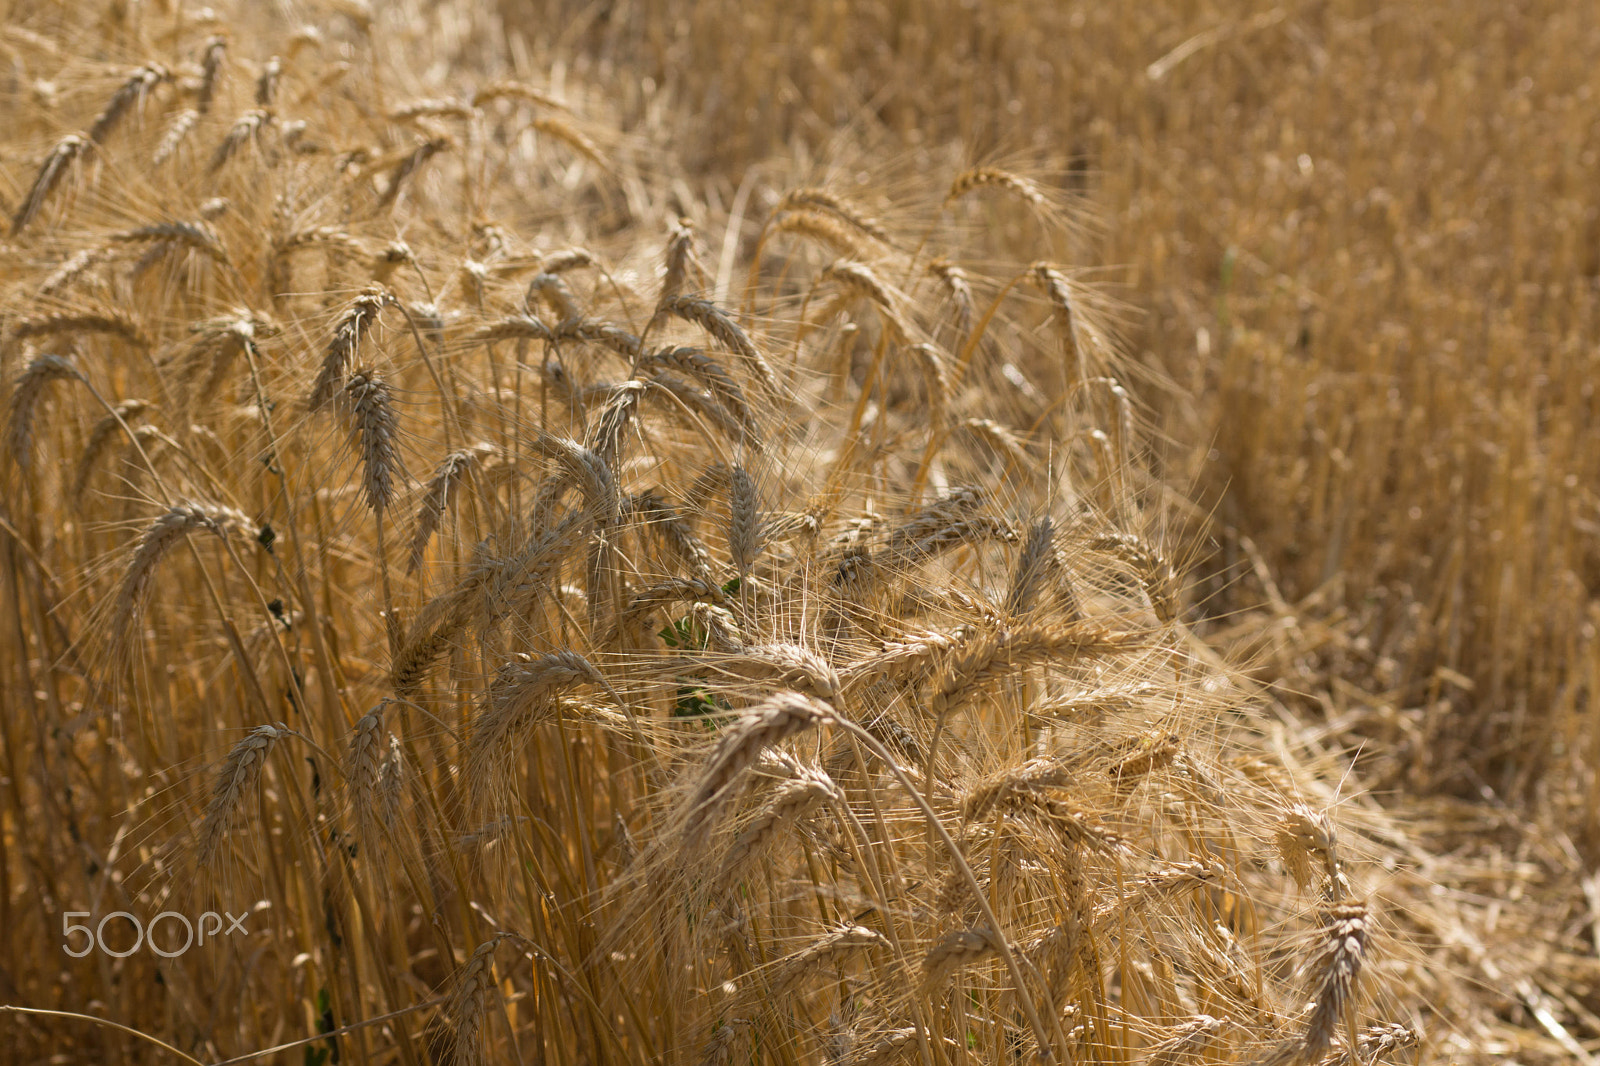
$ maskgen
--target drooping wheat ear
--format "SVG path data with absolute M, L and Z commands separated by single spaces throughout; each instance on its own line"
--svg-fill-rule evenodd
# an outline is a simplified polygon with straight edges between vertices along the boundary
M 774 215 L 798 209 L 812 211 L 838 219 L 872 238 L 885 244 L 889 243 L 889 234 L 881 223 L 865 214 L 857 205 L 824 189 L 815 187 L 801 187 L 789 190 L 774 208 Z
M 872 304 L 894 340 L 901 344 L 909 343 L 911 329 L 900 308 L 900 301 L 870 266 L 854 260 L 834 260 L 818 274 L 818 283 L 832 282 L 851 295 L 864 299 Z
M 531 313 L 536 299 L 548 306 L 555 314 L 558 322 L 565 323 L 583 318 L 582 309 L 564 278 L 558 274 L 541 271 L 530 279 L 524 298 L 524 304 Z
M 1131 753 L 1115 762 L 1107 771 L 1115 789 L 1122 791 L 1131 789 L 1143 778 L 1156 771 L 1164 768 L 1183 758 L 1181 739 L 1177 734 L 1155 729 L 1140 737 Z
M 914 1027 L 902 1027 L 891 1029 L 881 1030 L 874 1034 L 870 1043 L 864 1043 L 857 1052 L 845 1061 L 841 1066 L 889 1066 L 911 1056 L 918 1048 L 918 1029 Z M 930 1042 L 946 1045 L 953 1048 L 957 1045 L 951 1038 L 930 1038 Z
M 1134 571 L 1158 619 L 1164 624 L 1170 624 L 1178 615 L 1178 595 L 1175 576 L 1171 565 L 1163 555 L 1142 539 L 1132 533 L 1111 533 L 1095 537 L 1087 544 L 1090 550 L 1113 555 Z
M 415 262 L 415 256 L 410 246 L 403 241 L 393 241 L 386 245 L 373 260 L 371 267 L 373 283 L 386 285 L 396 269 L 403 265 Z
M 651 352 L 644 360 L 645 365 L 669 367 L 685 374 L 709 391 L 737 420 L 741 427 L 753 436 L 756 431 L 755 417 L 741 388 L 719 363 L 699 349 L 690 347 L 675 347 Z
M 490 566 L 478 565 L 472 568 L 467 575 L 456 587 L 429 600 L 412 621 L 408 633 L 395 654 L 391 670 L 391 682 L 397 694 L 408 698 L 415 695 L 436 659 L 442 654 L 458 630 L 466 624 L 472 601 L 490 577 Z
M 711 672 L 747 681 L 775 683 L 828 700 L 839 691 L 841 683 L 838 675 L 824 658 L 798 645 L 776 643 L 740 647 L 730 657 L 711 659 L 706 664 Z
M 157 64 L 148 64 L 136 69 L 111 97 L 102 111 L 96 118 L 86 134 L 89 141 L 97 145 L 103 144 L 105 140 L 126 115 L 144 100 L 148 93 L 159 84 L 170 79 L 170 71 Z
M 748 1020 L 740 1018 L 724 1018 L 717 1023 L 715 1030 L 702 1049 L 698 1066 L 733 1066 L 748 1059 L 746 1047 L 753 1026 Z
M 452 1022 L 452 1061 L 459 1066 L 477 1066 L 484 1061 L 481 1031 L 485 1017 L 498 994 L 493 972 L 495 950 L 506 934 L 499 934 L 477 947 L 462 968 L 451 991 L 446 1012 Z
M 258 107 L 265 109 L 272 107 L 275 101 L 277 87 L 282 71 L 282 62 L 280 57 L 273 55 L 263 64 L 261 72 L 256 81 L 254 100 Z
M 1197 1059 L 1216 1043 L 1226 1025 L 1226 1021 L 1201 1013 L 1171 1028 L 1150 1048 L 1144 1061 L 1144 1066 L 1180 1066 L 1184 1063 Z
M 718 584 L 713 578 L 711 555 L 705 545 L 695 534 L 692 526 L 677 509 L 652 489 L 630 498 L 629 513 L 634 519 L 644 524 L 661 542 L 675 561 L 688 568 L 692 577 L 711 585 Z
M 608 465 L 601 456 L 572 440 L 541 432 L 532 443 L 532 449 L 560 464 L 564 477 L 577 484 L 584 497 L 585 511 L 590 520 L 602 526 L 610 525 L 620 514 L 621 503 L 614 478 Z
M 897 681 L 932 674 L 940 661 L 950 654 L 958 645 L 957 639 L 943 633 L 930 632 L 908 636 L 902 640 L 884 643 L 880 651 L 845 666 L 840 672 L 841 682 L 847 692 L 856 690 L 877 681 Z
M 950 932 L 939 939 L 928 951 L 923 962 L 924 984 L 927 991 L 936 992 L 960 969 L 996 955 L 999 951 L 995 935 L 987 928 L 972 928 Z
M 842 803 L 845 799 L 834 781 L 823 771 L 809 767 L 802 767 L 799 776 L 782 784 L 773 799 L 768 802 L 735 840 L 723 861 L 718 883 L 727 884 L 745 867 L 761 858 L 784 830 L 805 818 L 813 808 L 822 803 Z
M 214 97 L 226 53 L 227 39 L 219 35 L 208 39 L 205 45 L 201 63 L 201 78 L 196 95 L 196 107 L 201 114 L 208 112 Z
M 1060 586 L 1063 569 L 1054 539 L 1054 522 L 1048 515 L 1033 522 L 1012 574 L 1005 602 L 1006 613 L 1013 618 L 1021 617 L 1034 609 L 1042 589 L 1052 585 Z
M 1370 915 L 1366 901 L 1330 904 L 1323 909 L 1321 939 L 1318 953 L 1312 964 L 1313 986 L 1312 1008 L 1303 1041 L 1302 1061 L 1314 1061 L 1328 1050 L 1337 1027 L 1343 1022 L 1354 1005 L 1356 987 L 1370 936 Z
M 747 579 L 756 559 L 764 547 L 763 525 L 760 496 L 754 480 L 742 465 L 734 465 L 730 470 L 729 502 L 730 518 L 727 537 L 731 560 L 735 570 L 741 579 Z
M 378 795 L 379 804 L 378 809 L 385 826 L 392 830 L 399 826 L 406 779 L 406 761 L 400 738 L 392 732 L 388 736 L 386 750 L 379 768 Z
M 827 704 L 796 692 L 780 691 L 744 714 L 728 728 L 708 759 L 687 804 L 686 837 L 692 841 L 698 838 L 706 828 L 731 785 L 767 749 L 795 735 L 833 720 L 834 710 Z
M 43 355 L 32 360 L 19 379 L 12 396 L 6 431 L 6 444 L 13 459 L 24 471 L 32 465 L 32 431 L 35 412 L 46 387 L 51 381 L 66 380 L 82 380 L 82 376 L 72 361 L 57 355 Z
M 216 858 L 220 846 L 236 823 L 239 810 L 247 795 L 259 782 L 265 762 L 274 744 L 280 739 L 294 734 L 284 723 L 258 726 L 231 749 L 216 780 L 198 832 L 199 837 L 196 855 L 197 867 L 202 870 L 210 867 Z
M 274 115 L 268 110 L 259 108 L 246 111 L 234 122 L 226 136 L 214 151 L 208 169 L 213 173 L 219 170 L 248 144 L 257 143 L 262 130 L 272 123 Z
M 946 207 L 977 189 L 988 187 L 1002 188 L 1015 194 L 1036 209 L 1049 210 L 1049 200 L 1040 188 L 1032 181 L 1013 172 L 993 167 L 980 166 L 963 171 L 954 180 L 944 202 Z
M 134 398 L 121 401 L 115 406 L 114 410 L 97 421 L 91 431 L 77 465 L 70 496 L 76 505 L 81 501 L 97 461 L 109 446 L 123 426 L 150 409 L 151 405 L 146 400 Z M 24 455 L 17 451 L 13 440 L 13 455 Z
M 1097 624 L 1081 623 L 1027 625 L 995 631 L 982 631 L 968 638 L 949 656 L 940 685 L 933 698 L 933 711 L 940 715 L 957 709 L 991 681 L 1045 662 L 1058 666 L 1072 664 L 1084 658 L 1093 658 L 1146 646 L 1147 640 L 1140 634 L 1107 630 Z
M 731 611 L 717 604 L 697 602 L 689 605 L 687 616 L 704 636 L 707 648 L 715 652 L 732 655 L 745 652 L 745 637 Z
M 351 810 L 357 836 L 368 849 L 377 836 L 374 831 L 381 817 L 383 763 L 389 753 L 384 719 L 385 701 L 360 718 L 352 731 L 346 765 L 346 774 L 351 802 Z
M 1362 1062 L 1370 1064 L 1378 1063 L 1394 1052 L 1417 1046 L 1420 1038 L 1417 1032 L 1402 1024 L 1392 1023 L 1365 1027 L 1358 1036 L 1358 1053 Z M 1323 1061 L 1329 1066 L 1343 1059 L 1343 1054 L 1336 1053 Z
M 164 556 L 182 538 L 192 531 L 206 530 L 223 539 L 236 532 L 254 536 L 257 529 L 247 516 L 231 508 L 202 502 L 182 501 L 154 520 L 141 536 L 133 551 L 115 605 L 110 632 L 126 637 L 130 634 L 131 624 L 146 599 L 157 567 Z
M 353 438 L 359 450 L 363 472 L 362 491 L 369 507 L 375 514 L 385 511 L 392 501 L 398 461 L 396 445 L 396 420 L 391 404 L 391 388 L 373 369 L 361 368 L 351 375 L 343 391 L 343 401 Z
M 109 250 L 102 246 L 92 246 L 75 252 L 65 260 L 41 282 L 37 292 L 41 296 L 51 295 L 59 291 L 75 280 L 91 267 L 106 258 Z
M 419 144 L 398 163 L 391 171 L 388 182 L 376 205 L 376 210 L 381 212 L 395 203 L 405 182 L 433 157 L 451 147 L 452 141 L 443 137 L 436 137 Z
M 533 315 L 509 315 L 479 328 L 471 334 L 470 339 L 473 343 L 483 344 L 506 340 L 538 340 L 548 342 L 555 341 L 555 335 L 543 321 Z
M 588 318 L 571 318 L 559 323 L 554 335 L 558 339 L 574 339 L 606 346 L 631 360 L 637 358 L 641 351 L 642 342 L 639 337 L 614 323 Z
M 679 218 L 671 228 L 664 253 L 665 272 L 658 300 L 658 318 L 663 312 L 659 310 L 661 303 L 684 294 L 684 286 L 692 274 L 703 283 L 696 288 L 703 287 L 705 271 L 696 254 L 693 222 L 687 218 Z
M 969 332 L 973 321 L 975 305 L 968 274 L 961 267 L 942 257 L 935 257 L 927 266 L 927 271 L 942 284 L 949 298 L 956 305 L 956 322 L 958 335 L 965 337 Z
M 28 193 L 13 216 L 11 234 L 14 238 L 35 219 L 47 198 L 58 187 L 69 171 L 72 165 L 87 149 L 90 142 L 78 134 L 68 134 L 57 143 L 46 157 Z
M 113 234 L 108 239 L 116 243 L 170 242 L 194 249 L 220 263 L 228 263 L 227 252 L 214 228 L 202 221 L 178 221 L 155 224 Z
M 739 357 L 747 371 L 757 378 L 770 397 L 776 398 L 781 394 L 776 376 L 771 366 L 745 332 L 725 313 L 709 301 L 687 296 L 677 296 L 661 300 L 658 309 L 660 313 L 671 315 L 700 326 L 710 336 Z
M 599 413 L 586 435 L 585 446 L 595 453 L 611 470 L 614 478 L 621 470 L 629 427 L 634 417 L 641 399 L 648 387 L 643 381 L 627 380 L 612 387 Z
M 498 446 L 489 442 L 478 442 L 472 446 L 450 453 L 436 469 L 428 484 L 418 511 L 408 559 L 407 571 L 412 574 L 421 566 L 428 544 L 448 511 L 457 485 L 486 460 L 498 454 Z
M 531 125 L 534 130 L 561 142 L 597 166 L 601 171 L 609 173 L 611 169 L 610 164 L 594 141 L 568 121 L 554 117 L 540 117 L 534 119 Z
M 18 340 L 42 336 L 52 336 L 64 333 L 98 333 L 117 337 L 138 348 L 147 350 L 152 346 L 149 338 L 145 336 L 133 315 L 124 309 L 107 307 L 94 307 L 86 310 L 55 312 L 24 319 L 13 326 L 12 337 Z
M 336 323 L 317 378 L 308 397 L 308 408 L 315 412 L 333 399 L 344 385 L 346 371 L 358 354 L 362 340 L 376 322 L 383 307 L 392 302 L 392 296 L 382 286 L 370 286 L 348 305 Z
M 520 81 L 508 80 L 499 80 L 480 87 L 474 94 L 471 101 L 474 107 L 482 108 L 487 104 L 500 99 L 520 100 L 561 112 L 570 112 L 570 107 L 549 94 Z
M 674 399 L 666 407 L 675 415 L 689 412 L 691 425 L 709 428 L 730 442 L 757 454 L 763 450 L 761 441 L 746 418 L 750 411 L 736 412 L 727 407 L 716 394 L 686 379 L 665 371 L 657 371 L 650 376 L 649 384 Z
M 1286 867 L 1303 891 L 1317 882 L 1319 872 L 1323 879 L 1322 888 L 1337 902 L 1348 888 L 1339 858 L 1336 829 L 1328 815 L 1305 804 L 1293 804 L 1277 825 L 1276 844 Z M 1320 871 L 1313 870 L 1313 860 Z
M 863 926 L 847 923 L 819 938 L 782 962 L 773 978 L 767 994 L 773 996 L 784 995 L 815 971 L 856 951 L 870 948 L 885 949 L 891 945 L 884 935 Z
M 168 123 L 151 156 L 151 168 L 160 168 L 168 159 L 172 158 L 202 117 L 202 113 L 196 108 L 185 108 L 177 112 Z
M 559 651 L 535 657 L 521 655 L 501 667 L 491 685 L 485 702 L 472 719 L 465 757 L 467 783 L 479 811 L 506 790 L 506 773 L 533 728 L 555 709 L 556 698 L 562 691 L 581 684 L 603 685 L 603 678 L 589 661 L 573 651 Z
M 559 276 L 569 271 L 596 265 L 599 261 L 593 252 L 580 247 L 574 247 L 551 253 L 539 260 L 539 271 L 546 274 Z
M 997 455 L 1005 459 L 1011 472 L 1026 472 L 1034 470 L 1037 466 L 1022 439 L 1014 430 L 994 420 L 986 418 L 967 418 L 961 423 L 962 427 L 987 446 Z
M 184 398 L 184 420 L 189 421 L 195 418 L 209 400 L 219 393 L 235 360 L 241 355 L 252 351 L 258 327 L 270 334 L 272 326 L 245 309 L 237 317 L 214 322 L 202 331 L 201 338 L 192 350 L 183 371 Z
M 474 117 L 475 107 L 457 100 L 434 98 L 426 98 L 406 102 L 388 111 L 389 120 L 396 123 L 408 123 L 418 119 L 437 118 L 448 118 L 460 120 L 466 120 Z
M 851 226 L 832 215 L 818 211 L 801 209 L 785 213 L 770 224 L 768 236 L 790 234 L 816 242 L 837 256 L 856 258 L 870 257 L 876 249 L 860 230 Z
M 1099 920 L 1136 910 L 1150 904 L 1196 888 L 1225 883 L 1228 875 L 1226 867 L 1217 862 L 1189 861 L 1168 864 L 1128 883 L 1119 897 L 1102 903 L 1095 911 L 1095 919 Z

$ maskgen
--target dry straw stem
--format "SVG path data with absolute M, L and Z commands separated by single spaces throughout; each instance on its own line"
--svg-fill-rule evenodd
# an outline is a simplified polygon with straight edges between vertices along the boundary
M 197 867 L 202 870 L 209 869 L 217 858 L 221 845 L 236 824 L 240 807 L 259 782 L 265 762 L 274 744 L 281 738 L 295 734 L 282 723 L 258 726 L 231 749 L 219 773 L 199 827 L 196 857 Z

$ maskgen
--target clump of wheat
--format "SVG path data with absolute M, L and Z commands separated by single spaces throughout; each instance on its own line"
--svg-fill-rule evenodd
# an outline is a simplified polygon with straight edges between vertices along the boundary
M 315 34 L 252 34 L 174 23 L 171 67 L 148 64 L 33 137 L 45 160 L 12 218 L 26 261 L 5 291 L 3 357 L 45 337 L 74 353 L 19 365 L 6 431 L 18 476 L 44 521 L 5 524 L 6 563 L 33 582 L 9 609 L 44 717 L 29 752 L 128 802 L 142 825 L 194 820 L 197 861 L 283 922 L 215 996 L 183 960 L 168 984 L 182 1011 L 127 998 L 129 1022 L 226 1057 L 270 1046 L 311 1018 L 342 1055 L 411 1061 L 436 1036 L 461 1060 L 846 1062 L 1231 1061 L 1261 1050 L 1312 1062 L 1353 1040 L 1376 1056 L 1403 1048 L 1397 1025 L 1406 990 L 1384 973 L 1360 834 L 1336 834 L 1320 774 L 1286 763 L 1235 673 L 1195 650 L 1182 578 L 1156 535 L 1168 517 L 1142 456 L 1135 401 L 1094 286 L 1035 249 L 1082 236 L 1044 177 L 982 166 L 878 197 L 815 185 L 768 190 L 766 218 L 688 222 L 605 125 L 525 80 L 441 81 L 390 16 L 348 3 Z M 245 729 L 202 803 L 177 785 L 222 727 Z M 152 903 L 184 872 L 144 842 L 93 862 L 142 865 Z M 974 224 L 984 189 L 1023 202 L 1028 229 Z M 51 381 L 91 382 L 102 409 L 42 402 Z M 259 849 L 229 848 L 259 795 Z M 212 1036 L 172 1032 L 173 1017 L 217 1019 Z M 158 212 L 126 172 L 171 190 Z M 1273 763 L 1290 788 L 1266 788 L 1249 761 Z M 494 968 L 502 941 L 528 948 Z

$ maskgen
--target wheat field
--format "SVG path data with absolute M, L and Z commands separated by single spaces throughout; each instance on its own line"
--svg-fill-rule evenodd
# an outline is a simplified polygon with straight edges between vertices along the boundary
M 1600 1052 L 1600 648 L 1600 450 L 1596 444 L 1599 30 L 1566 6 L 1094 4 L 422 0 L 188 4 L 180 0 L 3 0 L 0 161 L 0 1060 L 9 1063 L 502 1063 L 762 1065 L 1588 1063 Z

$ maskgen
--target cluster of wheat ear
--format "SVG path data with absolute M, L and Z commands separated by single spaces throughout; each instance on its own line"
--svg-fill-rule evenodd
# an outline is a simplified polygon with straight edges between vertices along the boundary
M 797 186 L 727 214 L 688 202 L 639 147 L 536 77 L 432 75 L 407 60 L 478 47 L 468 25 L 376 19 L 347 3 L 300 31 L 127 9 L 107 30 L 136 61 L 119 70 L 46 17 L 5 30 L 5 49 L 49 99 L 8 130 L 0 162 L 16 190 L 1 268 L 7 452 L 0 509 L 10 806 L 0 859 L 6 974 L 35 1007 L 98 1013 L 204 1061 L 285 1045 L 295 1061 L 640 1063 L 1407 1062 L 1421 1016 L 1390 950 L 1362 845 L 1337 844 L 1326 776 L 1283 760 L 1242 687 L 1186 633 L 1183 581 L 1160 541 L 1164 518 L 1109 300 L 1078 261 L 1092 245 L 1076 204 L 1025 172 L 954 166 L 917 187 Z M 63 960 L 54 948 L 62 911 L 200 911 L 251 911 L 252 936 L 183 955 Z M 29 1015 L 16 1023 L 27 1052 L 154 1062 L 170 1053 L 122 1032 Z

